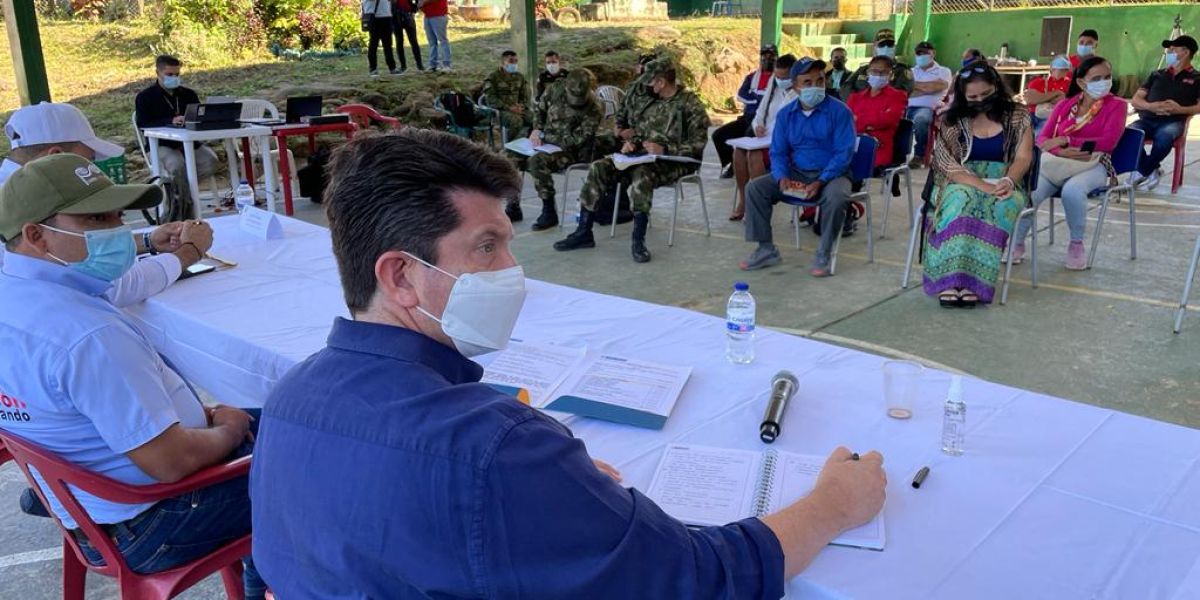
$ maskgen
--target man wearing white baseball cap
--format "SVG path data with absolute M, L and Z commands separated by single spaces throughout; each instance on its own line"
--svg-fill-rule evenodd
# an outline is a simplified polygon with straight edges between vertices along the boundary
M 0 184 L 7 180 L 20 166 L 42 156 L 64 152 L 77 154 L 94 162 L 122 155 L 125 150 L 119 145 L 97 137 L 88 119 L 78 108 L 66 103 L 43 102 L 16 110 L 3 128 L 13 150 L 0 166 Z
M 0 186 L 25 164 L 45 156 L 68 153 L 94 161 L 122 155 L 125 150 L 119 145 L 97 137 L 86 116 L 71 104 L 44 102 L 20 108 L 11 115 L 3 128 L 13 150 L 0 164 Z M 134 234 L 135 246 L 138 253 L 155 255 L 135 263 L 134 267 L 117 280 L 105 295 L 114 306 L 123 307 L 138 303 L 162 291 L 179 278 L 183 270 L 201 258 L 189 250 L 181 250 L 181 233 L 185 227 L 210 229 L 207 224 L 199 222 L 178 222 L 165 224 L 150 232 Z M 0 247 L 0 265 L 4 264 L 4 250 Z

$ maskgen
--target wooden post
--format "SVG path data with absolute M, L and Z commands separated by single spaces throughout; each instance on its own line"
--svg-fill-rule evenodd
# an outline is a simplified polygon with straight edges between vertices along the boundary
M 517 52 L 520 63 L 524 66 L 525 74 L 530 83 L 531 94 L 536 94 L 536 84 L 540 63 L 538 55 L 537 34 L 537 18 L 534 0 L 510 0 L 510 11 L 511 37 L 513 49 Z M 532 101 L 532 97 L 527 100 Z
M 761 39 L 761 45 L 779 45 L 782 35 L 782 24 L 783 0 L 762 0 Z
M 51 100 L 38 28 L 36 10 L 31 0 L 3 0 L 3 7 L 19 97 L 22 106 Z

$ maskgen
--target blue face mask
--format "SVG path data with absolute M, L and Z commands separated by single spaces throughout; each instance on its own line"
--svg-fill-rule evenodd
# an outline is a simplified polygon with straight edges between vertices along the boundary
M 777 89 L 783 90 L 785 91 L 790 89 L 792 84 L 791 79 L 787 78 L 779 79 L 781 78 L 775 78 L 775 82 Z
M 921 68 L 926 68 L 933 63 L 933 57 L 924 53 L 923 55 L 917 55 L 915 59 L 916 65 Z
M 163 87 L 169 90 L 173 90 L 178 88 L 182 86 L 181 76 L 175 75 L 173 76 L 164 76 L 162 82 Z
M 1172 52 L 1165 54 L 1165 64 L 1169 67 L 1173 67 L 1178 65 L 1179 61 L 1178 55 Z
M 873 89 L 880 89 L 886 86 L 889 81 L 889 77 L 881 75 L 868 75 L 868 85 Z
M 504 67 L 505 71 L 510 74 L 518 72 L 518 65 L 511 63 L 506 63 Z
M 1080 44 L 1077 47 L 1077 55 L 1083 57 L 1091 56 L 1094 52 L 1094 46 L 1090 45 Z
M 1105 79 L 1103 80 L 1097 80 L 1086 83 L 1086 91 L 1088 95 L 1094 99 L 1098 99 L 1107 95 L 1110 91 L 1112 87 L 1112 79 Z
M 813 108 L 822 102 L 826 96 L 826 92 L 824 88 L 819 86 L 804 88 L 799 91 L 799 98 L 803 106 L 807 108 Z
M 895 58 L 895 47 L 877 47 L 876 52 L 876 56 Z
M 129 226 L 124 226 L 81 233 L 63 230 L 46 225 L 41 225 L 49 230 L 68 235 L 85 238 L 88 255 L 82 262 L 69 263 L 50 254 L 50 256 L 62 264 L 89 276 L 109 282 L 117 280 L 132 268 L 136 260 L 136 249 Z

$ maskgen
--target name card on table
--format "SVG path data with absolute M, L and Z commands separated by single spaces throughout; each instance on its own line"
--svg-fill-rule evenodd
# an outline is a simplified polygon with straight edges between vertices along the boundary
M 262 240 L 283 238 L 282 224 L 276 214 L 254 207 L 247 206 L 240 214 L 240 226 L 242 230 Z

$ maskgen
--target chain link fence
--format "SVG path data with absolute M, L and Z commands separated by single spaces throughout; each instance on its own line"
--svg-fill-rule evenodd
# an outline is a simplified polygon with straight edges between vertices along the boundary
M 932 13 L 947 13 L 970 12 L 1012 9 L 1043 8 L 1069 8 L 1146 5 L 1179 5 L 1193 3 L 1197 0 L 932 0 L 931 9 Z

